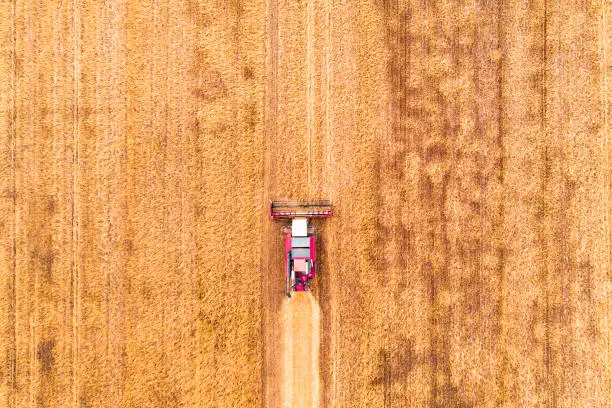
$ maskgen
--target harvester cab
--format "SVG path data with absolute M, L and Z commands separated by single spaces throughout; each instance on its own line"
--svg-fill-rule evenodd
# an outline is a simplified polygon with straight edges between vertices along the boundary
M 317 269 L 316 256 L 316 228 L 309 223 L 309 219 L 330 217 L 332 213 L 331 201 L 319 200 L 306 202 L 292 201 L 270 201 L 270 219 L 275 220 L 282 220 L 291 219 L 291 226 L 285 225 L 281 230 L 284 235 L 284 250 L 285 260 L 284 265 L 286 280 L 286 293 L 289 298 L 292 291 L 310 291 L 310 281 L 315 278 Z

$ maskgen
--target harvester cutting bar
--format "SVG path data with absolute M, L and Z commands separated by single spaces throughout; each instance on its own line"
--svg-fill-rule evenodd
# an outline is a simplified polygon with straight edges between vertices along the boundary
M 270 219 L 281 219 L 298 217 L 313 218 L 320 218 L 332 216 L 332 208 L 331 201 L 327 200 L 319 200 L 315 201 L 270 201 Z

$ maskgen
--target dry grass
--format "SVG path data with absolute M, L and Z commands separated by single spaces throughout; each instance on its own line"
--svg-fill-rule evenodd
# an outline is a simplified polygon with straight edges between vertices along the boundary
M 269 0 L 245 1 L 145 0 L 11 1 L 0 1 L 0 357 L 0 407 L 44 406 L 117 407 L 277 407 L 283 403 L 283 282 L 280 224 L 266 220 L 268 198 L 332 198 L 335 217 L 320 224 L 320 271 L 314 294 L 321 308 L 319 364 L 320 406 L 431 407 L 610 407 L 610 183 L 608 56 L 612 53 L 607 2 L 361 0 L 352 2 Z

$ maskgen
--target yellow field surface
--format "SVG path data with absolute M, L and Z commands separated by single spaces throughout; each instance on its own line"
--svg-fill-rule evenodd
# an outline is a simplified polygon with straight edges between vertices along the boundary
M 610 70 L 612 6 L 606 0 L 164 0 L 0 0 L 0 407 L 313 407 L 610 408 L 612 400 L 610 180 Z M 282 225 L 267 218 L 269 199 L 332 199 L 335 216 L 315 223 L 318 230 L 318 274 L 311 294 L 284 297 Z

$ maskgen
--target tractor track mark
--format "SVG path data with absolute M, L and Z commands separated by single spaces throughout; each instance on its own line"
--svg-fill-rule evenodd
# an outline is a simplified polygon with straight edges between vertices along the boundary
M 72 178 L 72 205 L 71 209 L 72 225 L 72 246 L 71 275 L 72 339 L 71 345 L 72 361 L 72 390 L 72 405 L 77 407 L 79 391 L 78 385 L 79 349 L 79 337 L 78 324 L 80 320 L 79 261 L 79 216 L 78 209 L 79 203 L 78 196 L 79 174 L 79 154 L 80 120 L 79 112 L 80 102 L 80 46 L 79 13 L 77 1 L 73 0 L 72 6 L 73 8 L 73 56 L 74 60 L 73 69 L 73 118 L 72 122 L 73 130 L 73 135 Z
M 321 338 L 321 374 L 322 398 L 321 403 L 325 406 L 337 406 L 338 371 L 340 354 L 338 347 L 340 331 L 340 319 L 338 306 L 341 302 L 337 277 L 340 271 L 333 267 L 335 263 L 333 257 L 336 255 L 332 252 L 328 258 L 326 251 L 321 251 L 326 261 L 328 272 L 323 274 L 323 279 L 327 279 L 326 283 L 329 297 L 320 301 L 322 317 Z M 334 77 L 333 57 L 334 47 L 333 25 L 334 21 L 333 14 L 332 0 L 324 0 L 324 60 L 323 81 L 322 85 L 324 113 L 323 128 L 323 149 L 326 153 L 322 166 L 322 191 L 329 194 L 329 198 L 333 204 L 334 194 L 339 190 L 335 183 L 338 179 L 336 175 L 334 158 L 334 101 L 333 97 Z M 334 217 L 328 220 L 327 249 L 335 248 Z M 324 290 L 321 295 L 325 296 Z M 327 353 L 323 352 L 327 348 Z
M 504 17 L 503 0 L 497 0 L 497 49 L 500 54 L 496 65 L 497 91 L 497 104 L 496 108 L 497 122 L 497 135 L 496 142 L 499 158 L 496 163 L 495 168 L 497 175 L 497 179 L 501 187 L 502 192 L 499 201 L 497 210 L 499 217 L 499 222 L 494 226 L 501 234 L 503 239 L 506 212 L 505 207 L 505 166 L 506 155 L 504 143 L 504 111 L 503 107 L 504 97 L 504 57 L 507 53 L 504 29 Z M 507 351 L 504 346 L 505 334 L 504 322 L 505 314 L 505 299 L 504 295 L 506 288 L 506 248 L 500 245 L 496 249 L 498 260 L 496 270 L 499 281 L 497 291 L 498 300 L 497 305 L 497 321 L 498 333 L 496 349 L 500 355 L 500 362 L 496 375 L 499 389 L 498 398 L 498 405 L 504 406 L 506 399 L 506 391 L 505 376 L 508 369 L 508 358 Z
M 551 181 L 553 174 L 550 147 L 545 140 L 541 158 L 543 166 L 541 178 L 538 206 L 538 211 L 536 217 L 538 221 L 538 237 L 542 259 L 540 270 L 541 280 L 545 296 L 544 305 L 544 362 L 545 370 L 544 379 L 547 395 L 545 400 L 547 407 L 555 408 L 557 404 L 556 383 L 557 379 L 554 375 L 554 368 L 557 356 L 553 354 L 551 343 L 553 320 L 553 312 L 551 304 L 551 283 L 552 277 L 551 268 L 548 264 L 551 255 L 547 227 L 550 212 L 549 195 L 553 187 Z M 543 0 L 543 12 L 541 28 L 542 42 L 537 46 L 540 50 L 539 60 L 541 69 L 539 83 L 534 84 L 538 89 L 540 96 L 540 114 L 539 121 L 541 134 L 545 139 L 548 135 L 547 118 L 547 21 L 547 0 Z
M 552 317 L 551 306 L 551 295 L 550 291 L 551 281 L 551 276 L 550 269 L 548 265 L 549 251 L 545 225 L 548 208 L 547 198 L 549 191 L 551 175 L 551 167 L 550 154 L 548 150 L 548 145 L 545 145 L 543 154 L 544 174 L 542 178 L 541 189 L 541 200 L 539 204 L 541 213 L 540 224 L 540 241 L 543 258 L 542 269 L 543 281 L 545 293 L 545 311 L 544 315 L 545 325 L 544 359 L 546 370 L 546 385 L 549 394 L 546 401 L 548 407 L 555 408 L 557 405 L 556 388 L 555 380 L 552 375 L 555 356 L 552 355 L 551 344 Z M 541 63 L 542 66 L 540 90 L 541 98 L 540 102 L 541 106 L 540 119 L 542 135 L 546 137 L 548 132 L 547 125 L 547 16 L 547 1 L 543 0 L 543 12 L 542 29 L 543 33 Z
M 16 108 L 17 88 L 16 84 L 17 72 L 17 32 L 15 20 L 17 0 L 13 0 L 10 5 L 10 24 L 11 50 L 10 58 L 11 72 L 10 84 L 11 88 L 10 93 L 9 132 L 11 179 L 11 197 L 12 211 L 10 246 L 9 280 L 8 289 L 10 293 L 8 312 L 9 337 L 11 341 L 7 355 L 8 386 L 7 405 L 11 408 L 17 407 L 17 312 L 17 242 L 17 147 L 16 119 L 17 115 Z
M 601 0 L 601 22 L 602 28 L 599 42 L 599 46 L 602 57 L 600 60 L 601 80 L 600 92 L 601 94 L 601 112 L 603 119 L 603 131 L 605 136 L 602 141 L 603 148 L 607 173 L 603 180 L 603 184 L 602 188 L 608 209 L 606 214 L 607 220 L 605 224 L 605 229 L 608 263 L 608 268 L 606 276 L 609 280 L 611 269 L 609 263 L 612 258 L 612 211 L 610 190 L 612 190 L 612 170 L 610 165 L 612 157 L 611 140 L 609 129 L 609 124 L 610 98 L 612 95 L 608 88 L 608 47 L 611 43 L 608 36 L 609 1 Z M 606 401 L 608 406 L 612 406 L 612 381 L 610 369 L 607 372 L 607 380 L 608 384 Z M 610 361 L 612 341 L 612 334 L 609 329 L 606 338 L 606 361 Z M 609 298 L 606 304 L 606 316 L 611 316 L 611 310 Z M 606 318 L 606 326 L 611 328 L 609 318 Z
M 274 273 L 277 269 L 272 267 L 273 263 L 272 251 L 276 248 L 271 241 L 274 237 L 274 225 L 268 218 L 268 212 L 267 205 L 272 196 L 276 183 L 273 165 L 273 156 L 278 137 L 277 129 L 278 119 L 278 66 L 279 62 L 278 53 L 279 41 L 278 0 L 266 0 L 266 83 L 264 112 L 265 130 L 264 140 L 265 146 L 265 154 L 263 170 L 264 184 L 264 201 L 262 215 L 266 219 L 263 231 L 262 268 L 262 316 L 261 331 L 264 344 L 262 371 L 262 407 L 275 407 L 280 405 L 279 385 L 274 383 L 281 378 L 278 374 L 279 346 L 278 335 L 275 330 L 275 299 L 277 295 L 273 281 L 276 277 Z
M 312 193 L 313 175 L 313 138 L 315 115 L 315 70 L 314 66 L 315 62 L 315 47 L 313 43 L 315 42 L 315 30 L 314 1 L 308 1 L 306 7 L 306 127 L 308 163 L 308 195 L 310 199 Z M 317 177 L 317 182 L 321 179 Z

